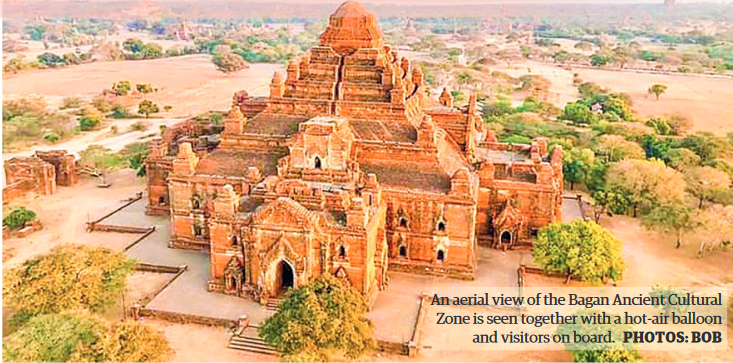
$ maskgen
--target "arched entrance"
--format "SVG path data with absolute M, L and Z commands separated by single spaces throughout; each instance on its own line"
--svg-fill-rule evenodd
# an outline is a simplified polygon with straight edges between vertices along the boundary
M 277 272 L 276 289 L 278 290 L 278 294 L 286 292 L 289 288 L 294 288 L 295 278 L 294 270 L 290 264 L 284 260 L 281 260 L 277 267 Z
M 500 236 L 500 244 L 502 248 L 506 248 L 507 246 L 511 245 L 512 237 L 511 232 L 507 231 L 503 231 Z
M 322 163 L 320 158 L 319 157 L 315 157 L 315 169 L 319 169 L 319 171 L 322 167 Z

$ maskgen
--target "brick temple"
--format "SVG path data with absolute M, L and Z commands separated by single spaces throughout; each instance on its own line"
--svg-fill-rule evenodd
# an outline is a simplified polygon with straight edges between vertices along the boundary
M 263 299 L 274 298 L 288 288 L 296 288 L 327 272 L 346 279 L 371 302 L 385 286 L 388 269 L 472 279 L 475 274 L 478 244 L 507 249 L 530 244 L 537 229 L 561 219 L 562 151 L 558 146 L 549 156 L 547 139 L 537 138 L 529 145 L 499 143 L 494 134 L 484 130 L 474 94 L 465 107 L 457 108 L 446 90 L 435 100 L 428 98 L 422 70 L 384 43 L 377 18 L 357 2 L 345 2 L 330 17 L 328 27 L 308 54 L 288 64 L 285 75 L 273 74 L 269 97 L 252 97 L 240 90 L 222 126 L 191 120 L 167 129 L 161 139 L 152 141 L 148 162 L 148 214 L 170 214 L 172 228 L 171 247 L 210 250 L 210 290 Z

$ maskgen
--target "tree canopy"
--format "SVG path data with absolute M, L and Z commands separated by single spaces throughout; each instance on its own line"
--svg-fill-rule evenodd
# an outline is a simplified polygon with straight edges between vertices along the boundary
M 129 320 L 117 324 L 109 328 L 104 336 L 93 345 L 80 349 L 71 357 L 71 361 L 114 362 L 163 362 L 172 351 L 164 335 L 149 325 L 137 321 Z
M 591 174 L 595 161 L 595 153 L 590 149 L 583 149 L 573 148 L 563 159 L 563 166 L 564 176 L 567 181 L 570 182 L 570 189 L 573 190 L 576 183 L 584 183 Z
M 718 191 L 729 189 L 731 185 L 731 178 L 723 171 L 707 166 L 690 168 L 685 171 L 685 179 L 687 183 L 687 187 L 690 194 L 699 199 L 699 207 L 702 207 L 704 201 L 711 201 Z
M 576 324 L 563 324 L 558 326 L 557 334 L 566 334 L 572 337 L 574 334 L 583 335 L 602 335 L 611 330 L 612 343 L 593 343 L 573 342 L 564 344 L 566 350 L 570 352 L 573 357 L 575 362 L 636 362 L 641 361 L 641 357 L 637 350 L 635 345 L 631 343 L 624 343 L 623 333 L 627 331 L 634 331 L 633 326 L 624 324 L 582 324 L 582 318 L 575 318 Z M 595 309 L 583 309 L 578 311 L 573 315 L 578 317 L 589 316 L 602 313 Z M 614 321 L 619 317 L 617 315 L 605 313 Z
M 60 314 L 46 314 L 33 317 L 16 332 L 3 341 L 3 361 L 30 362 L 64 362 L 69 361 L 74 353 L 80 350 L 89 348 L 98 342 L 104 331 L 104 323 L 88 314 L 74 313 L 64 313 Z
M 362 296 L 345 281 L 328 274 L 323 274 L 311 283 L 297 290 L 291 291 L 280 304 L 276 313 L 267 319 L 258 332 L 262 339 L 282 352 L 287 357 L 310 357 L 317 360 L 325 360 L 329 351 L 339 351 L 351 358 L 357 358 L 375 346 L 372 322 L 366 317 L 367 307 Z
M 60 246 L 52 250 L 50 254 L 29 260 L 19 267 L 6 270 L 3 277 L 3 298 L 6 303 L 15 307 L 22 311 L 35 315 L 39 314 L 56 313 L 78 307 L 98 311 L 112 303 L 120 291 L 124 291 L 126 278 L 132 269 L 134 262 L 123 255 L 104 248 L 80 246 Z
M 597 144 L 594 148 L 598 156 L 603 156 L 606 160 L 606 162 L 617 162 L 627 158 L 638 159 L 645 159 L 646 156 L 644 151 L 639 144 L 631 141 L 627 141 L 623 136 L 617 135 L 602 135 L 598 140 Z
M 642 222 L 646 227 L 651 228 L 657 227 L 664 231 L 674 232 L 676 236 L 676 248 L 681 247 L 684 232 L 692 230 L 696 227 L 696 223 L 695 214 L 693 210 L 682 202 L 677 202 L 668 204 L 656 206 L 651 209 L 649 213 L 643 216 Z
M 649 94 L 655 94 L 657 101 L 662 93 L 663 94 L 667 89 L 667 86 L 662 84 L 653 84 L 648 90 Z
M 110 326 L 100 319 L 83 310 L 52 314 L 43 314 L 31 318 L 3 342 L 3 359 L 7 361 L 32 362 L 163 362 L 171 352 L 169 345 L 163 334 L 149 325 L 135 321 L 124 321 Z
M 574 276 L 590 282 L 598 282 L 610 277 L 616 281 L 622 280 L 625 269 L 625 263 L 621 254 L 622 243 L 608 231 L 594 222 L 590 221 L 577 220 L 568 224 L 550 224 L 539 231 L 538 238 L 533 247 L 533 259 L 536 264 L 549 272 L 556 272 L 567 274 L 569 279 Z
M 159 112 L 159 108 L 158 105 L 153 102 L 149 100 L 142 100 L 138 106 L 138 114 L 145 115 L 146 118 L 148 118 L 150 114 L 157 113 Z
M 246 62 L 240 55 L 234 53 L 230 53 L 222 54 L 218 53 L 214 55 L 212 60 L 217 69 L 218 70 L 228 74 L 235 72 L 249 67 Z
M 645 204 L 652 206 L 672 203 L 684 200 L 685 182 L 682 174 L 675 170 L 666 166 L 663 161 L 655 159 L 647 160 L 626 159 L 612 165 L 608 172 L 608 185 L 613 189 L 624 192 L 630 197 L 634 210 L 635 217 L 638 207 Z

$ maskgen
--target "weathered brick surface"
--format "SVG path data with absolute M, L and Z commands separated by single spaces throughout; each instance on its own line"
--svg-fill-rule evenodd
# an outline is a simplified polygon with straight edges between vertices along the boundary
M 27 193 L 32 192 L 43 195 L 55 194 L 57 185 L 64 186 L 71 186 L 76 183 L 78 178 L 75 159 L 73 155 L 69 155 L 63 150 L 44 151 L 38 151 L 31 157 L 16 157 L 6 161 L 4 165 L 6 180 L 6 187 L 3 191 L 3 202 L 7 203 Z
M 169 211 L 172 222 L 171 245 L 183 248 L 208 248 L 211 253 L 211 277 L 208 289 L 263 298 L 278 296 L 287 286 L 302 286 L 321 274 L 329 272 L 346 280 L 372 302 L 385 284 L 386 268 L 473 279 L 478 242 L 503 248 L 530 243 L 534 229 L 560 220 L 562 180 L 562 150 L 548 156 L 546 139 L 538 138 L 529 145 L 498 144 L 495 135 L 484 131 L 474 94 L 465 108 L 455 108 L 447 91 L 437 100 L 427 99 L 422 71 L 383 42 L 376 18 L 359 4 L 348 1 L 333 14 L 319 44 L 307 55 L 289 63 L 285 75 L 273 75 L 269 97 L 252 97 L 239 91 L 221 129 L 190 120 L 167 130 L 162 139 L 152 142 L 148 161 L 149 213 Z

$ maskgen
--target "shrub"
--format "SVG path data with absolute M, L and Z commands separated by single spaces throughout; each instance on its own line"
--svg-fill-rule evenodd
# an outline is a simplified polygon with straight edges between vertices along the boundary
M 85 116 L 82 116 L 79 121 L 79 126 L 82 131 L 89 131 L 93 130 L 97 128 L 101 125 L 102 121 L 100 116 L 95 115 L 89 115 Z
M 131 116 L 127 109 L 123 106 L 118 104 L 113 107 L 112 112 L 112 117 L 116 119 L 119 119 L 128 118 Z
M 107 113 L 113 110 L 113 104 L 104 97 L 95 97 L 92 101 L 92 106 L 98 110 L 99 111 L 106 114 Z
M 143 131 L 147 129 L 148 127 L 148 126 L 141 122 L 136 122 L 130 126 L 130 130 L 133 131 Z
M 83 102 L 82 98 L 77 97 L 68 97 L 63 99 L 63 103 L 60 109 L 79 108 L 82 106 Z
M 115 93 L 116 95 L 121 96 L 127 95 L 132 90 L 132 86 L 130 82 L 125 80 L 124 81 L 120 81 L 114 84 L 113 83 L 112 89 Z
M 33 221 L 37 217 L 36 213 L 23 207 L 17 207 L 12 210 L 8 215 L 3 218 L 3 226 L 6 226 L 12 230 L 15 230 L 23 227 L 28 222 Z
M 60 140 L 60 134 L 59 136 L 56 132 L 50 131 L 45 134 L 44 133 L 43 139 L 49 142 L 54 143 Z
M 148 118 L 150 114 L 159 112 L 159 109 L 157 105 L 153 102 L 149 100 L 144 100 L 142 101 L 141 101 L 138 107 L 138 114 L 145 115 L 146 118 Z

